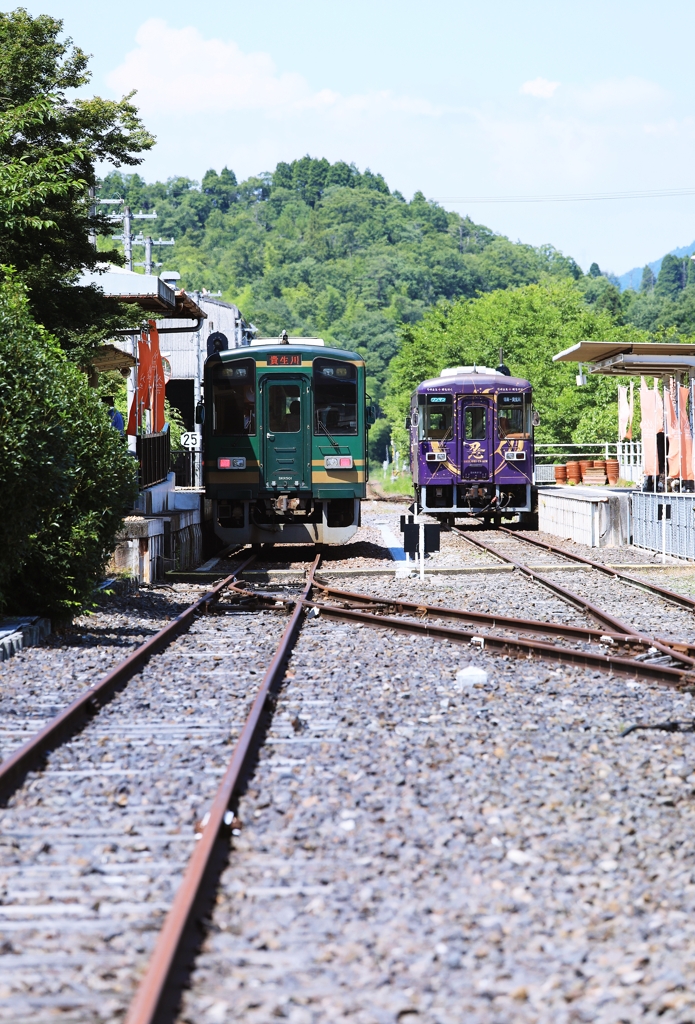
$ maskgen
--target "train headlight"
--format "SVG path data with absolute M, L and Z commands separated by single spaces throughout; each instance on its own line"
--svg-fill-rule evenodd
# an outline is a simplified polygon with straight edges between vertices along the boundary
M 324 465 L 326 469 L 353 469 L 353 460 L 352 456 L 339 456 L 328 456 L 324 458 Z
M 242 470 L 246 468 L 246 457 L 222 457 L 217 460 L 218 469 L 235 470 Z

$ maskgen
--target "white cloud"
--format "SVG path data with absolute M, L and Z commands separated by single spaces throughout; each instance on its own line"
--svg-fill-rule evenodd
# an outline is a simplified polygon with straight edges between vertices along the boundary
M 312 84 L 289 56 L 275 62 L 269 54 L 244 52 L 236 42 L 206 37 L 194 27 L 175 29 L 159 18 L 142 24 L 133 48 L 110 74 L 107 82 L 117 95 L 137 89 L 135 102 L 159 142 L 141 169 L 147 180 L 183 174 L 199 180 L 207 167 L 231 166 L 240 179 L 309 153 L 332 161 L 343 160 L 383 173 L 390 186 L 410 196 L 417 188 L 432 196 L 452 197 L 441 201 L 506 234 L 536 244 L 550 241 L 587 265 L 593 260 L 617 270 L 649 260 L 695 234 L 695 201 L 479 205 L 454 203 L 455 197 L 585 193 L 682 186 L 695 154 L 695 117 L 675 92 L 669 94 L 656 82 L 633 77 L 554 82 L 540 77 L 521 86 L 521 94 L 547 101 L 531 104 L 506 92 L 485 90 L 485 100 L 473 107 L 465 95 L 450 99 L 453 89 L 424 96 L 400 94 L 354 76 L 355 85 L 336 90 L 325 80 Z
M 137 103 L 145 115 L 168 112 L 182 114 L 212 114 L 252 111 L 274 117 L 296 116 L 310 112 L 350 117 L 360 114 L 378 115 L 391 111 L 406 115 L 437 116 L 442 110 L 426 101 L 383 91 L 345 97 L 330 89 L 313 90 L 301 74 L 291 71 L 279 72 L 269 53 L 244 53 L 235 42 L 204 38 L 195 27 L 171 28 L 161 19 L 151 18 L 142 25 L 136 35 L 137 47 L 126 55 L 122 64 L 107 76 L 108 85 L 118 94 L 137 89 Z
M 560 83 L 551 81 L 541 77 L 525 82 L 520 89 L 521 93 L 538 98 L 548 99 L 552 98 Z

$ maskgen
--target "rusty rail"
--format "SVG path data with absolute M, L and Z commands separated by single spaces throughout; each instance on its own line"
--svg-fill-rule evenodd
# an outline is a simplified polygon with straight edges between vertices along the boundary
M 605 655 L 563 647 L 541 641 L 507 637 L 492 633 L 479 634 L 474 631 L 431 623 L 374 614 L 327 604 L 304 600 L 304 606 L 317 608 L 322 615 L 359 623 L 369 626 L 396 630 L 434 638 L 469 644 L 473 640 L 480 640 L 484 645 L 499 649 L 517 649 L 530 655 L 534 654 L 591 668 L 633 676 L 637 675 L 679 688 L 691 684 L 695 680 L 695 676 L 683 669 L 637 661 L 619 656 Z
M 454 629 L 434 623 L 403 618 L 304 599 L 304 603 L 329 617 L 339 618 L 368 625 L 465 643 L 475 639 L 496 648 L 517 648 L 531 654 L 536 653 L 556 659 L 597 669 L 635 675 L 677 686 L 695 683 L 695 673 L 689 673 L 685 668 L 674 668 L 615 655 L 606 655 L 557 646 L 545 642 L 490 633 L 479 634 L 472 630 Z M 606 633 L 598 629 L 514 618 L 386 598 L 380 599 L 370 595 L 333 588 L 315 580 L 314 585 L 322 591 L 344 601 L 358 602 L 373 607 L 385 606 L 401 610 L 412 615 L 427 615 L 476 622 L 492 627 L 496 626 L 521 632 L 536 632 L 587 642 L 605 639 L 617 644 L 652 646 L 651 638 L 641 638 L 633 633 Z M 268 602 L 293 604 L 295 599 L 282 597 L 272 592 L 247 590 L 237 585 L 231 585 L 230 589 L 239 597 L 254 597 Z M 673 657 L 673 648 L 668 648 L 669 657 Z
M 695 611 L 695 599 L 691 598 L 655 584 L 637 579 L 626 573 L 578 554 L 569 552 L 555 545 L 519 534 L 505 527 L 500 527 L 501 531 L 515 537 L 517 539 L 558 554 L 576 562 L 588 565 L 597 570 L 659 596 L 674 603 Z
M 299 632 L 307 601 L 314 582 L 313 577 L 322 556 L 318 555 L 312 564 L 302 596 L 298 599 L 275 654 L 266 671 L 250 712 L 235 746 L 230 762 L 212 803 L 201 837 L 189 862 L 186 872 L 160 934 L 146 973 L 130 1006 L 124 1024 L 152 1024 L 157 1019 L 164 997 L 172 998 L 167 988 L 199 895 L 212 860 L 215 846 L 253 744 L 268 700 L 281 681 L 286 662 Z
M 535 570 L 498 551 L 492 546 L 471 537 L 457 527 L 451 529 L 472 544 L 481 548 L 499 559 L 512 565 L 525 575 L 539 583 L 579 609 L 587 613 L 616 633 L 633 635 L 644 643 L 667 655 L 689 667 L 695 667 L 695 658 L 637 630 L 632 629 L 621 621 L 575 593 L 566 589 Z
M 4 800 L 16 789 L 31 768 L 38 764 L 47 752 L 72 737 L 96 711 L 112 698 L 117 691 L 125 686 L 134 673 L 155 653 L 171 641 L 192 621 L 196 614 L 218 599 L 223 589 L 231 584 L 235 579 L 257 556 L 251 555 L 230 575 L 218 583 L 112 669 L 97 683 L 91 686 L 4 761 L 0 766 L 0 793 Z

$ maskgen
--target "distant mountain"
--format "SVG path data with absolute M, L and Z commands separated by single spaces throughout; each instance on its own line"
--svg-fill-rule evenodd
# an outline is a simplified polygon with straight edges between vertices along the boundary
M 621 291 L 632 289 L 638 292 L 642 278 L 643 267 L 636 267 L 617 278 L 620 286 Z M 695 252 L 695 240 L 690 245 L 671 250 L 669 254 L 673 255 L 677 257 L 692 256 Z M 657 278 L 658 276 L 664 256 L 662 257 L 648 264 Z

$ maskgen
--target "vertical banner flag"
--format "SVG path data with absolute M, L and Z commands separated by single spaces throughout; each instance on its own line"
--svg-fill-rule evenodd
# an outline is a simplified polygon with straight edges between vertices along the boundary
M 681 440 L 680 454 L 681 458 L 681 479 L 690 481 L 695 479 L 695 474 L 693 470 L 693 452 L 692 437 L 688 413 L 689 387 L 679 386 L 680 398 L 680 413 L 679 420 L 680 424 Z
M 165 423 L 165 381 L 157 327 L 154 320 L 149 321 L 150 348 L 152 368 L 151 373 L 151 391 L 152 431 L 156 433 L 163 431 Z
M 634 381 L 632 378 L 630 381 L 629 410 L 629 419 L 627 435 L 626 436 L 628 440 L 632 440 L 633 434 L 634 410 Z
M 667 475 L 672 478 L 680 476 L 680 435 L 676 407 L 670 389 L 664 389 L 664 397 L 665 419 L 667 429 L 668 447 L 668 460 Z
M 618 386 L 618 405 L 619 427 L 619 440 L 621 441 L 627 438 L 630 425 L 630 411 L 628 397 L 628 388 L 623 386 Z
M 144 410 L 150 408 L 151 400 L 150 394 L 152 386 L 152 362 L 150 349 L 144 331 L 138 344 L 137 391 L 130 409 L 127 430 L 127 435 L 136 435 L 144 419 Z
M 648 476 L 656 476 L 658 472 L 655 413 L 655 393 L 647 385 L 645 379 L 641 377 L 640 393 L 641 415 L 641 432 L 643 452 L 644 474 Z
M 659 381 L 654 377 L 654 415 L 655 429 L 656 433 L 663 432 L 664 428 L 664 407 L 659 388 Z

